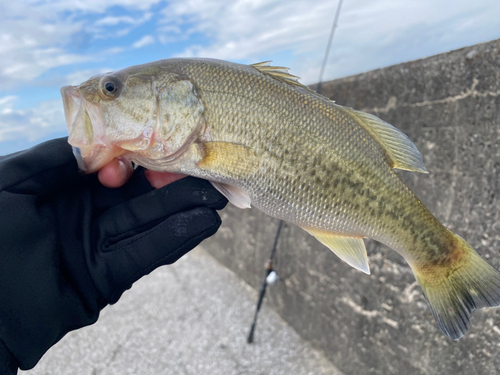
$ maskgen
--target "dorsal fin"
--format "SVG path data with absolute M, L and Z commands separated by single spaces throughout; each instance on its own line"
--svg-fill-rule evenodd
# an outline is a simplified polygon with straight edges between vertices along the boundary
M 257 63 L 250 65 L 260 71 L 263 74 L 268 75 L 274 78 L 283 83 L 289 84 L 295 86 L 304 86 L 298 82 L 299 77 L 292 75 L 288 73 L 290 68 L 275 66 L 270 66 L 271 61 L 264 61 L 266 62 Z
M 387 153 L 392 163 L 391 167 L 399 169 L 423 173 L 428 173 L 423 162 L 421 154 L 413 142 L 403 133 L 398 129 L 386 122 L 371 114 L 345 107 L 338 107 L 343 110 L 365 129 L 384 149 Z
M 290 68 L 283 67 L 277 66 L 270 66 L 271 61 L 266 61 L 258 63 L 252 64 L 250 65 L 263 74 L 269 76 L 277 80 L 282 83 L 301 88 L 306 90 L 310 93 L 316 96 L 329 101 L 332 102 L 330 99 L 320 94 L 297 81 L 301 78 L 290 74 L 289 73 Z

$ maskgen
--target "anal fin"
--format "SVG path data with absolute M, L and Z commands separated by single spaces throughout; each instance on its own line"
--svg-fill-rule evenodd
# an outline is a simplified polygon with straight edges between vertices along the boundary
M 319 241 L 337 255 L 341 259 L 353 267 L 369 275 L 370 273 L 366 250 L 363 238 L 359 237 L 350 237 L 316 229 L 302 228 L 312 235 Z

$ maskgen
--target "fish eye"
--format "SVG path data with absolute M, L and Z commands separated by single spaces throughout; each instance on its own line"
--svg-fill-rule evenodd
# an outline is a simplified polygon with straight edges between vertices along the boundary
M 105 77 L 102 81 L 101 86 L 101 90 L 104 95 L 111 98 L 111 97 L 115 97 L 117 96 L 121 86 L 119 82 L 116 78 L 112 77 Z
M 115 87 L 114 83 L 112 82 L 106 82 L 104 85 L 105 90 L 110 93 L 114 92 L 116 88 Z

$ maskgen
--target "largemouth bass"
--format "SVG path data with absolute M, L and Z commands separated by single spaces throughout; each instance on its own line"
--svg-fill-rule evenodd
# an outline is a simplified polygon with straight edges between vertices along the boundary
M 338 105 L 304 86 L 284 68 L 261 63 L 250 66 L 209 59 L 169 59 L 96 76 L 78 86 L 66 86 L 61 89 L 69 133 L 69 141 L 73 146 L 81 169 L 88 173 L 96 172 L 116 156 L 123 156 L 151 170 L 186 174 L 208 180 L 238 208 L 254 206 L 272 217 L 285 220 L 303 228 L 350 265 L 369 274 L 368 260 L 363 238 L 372 238 L 394 249 L 406 259 L 420 285 L 440 329 L 454 340 L 462 337 L 468 328 L 473 309 L 500 305 L 500 274 L 480 257 L 467 242 L 444 227 L 426 208 L 395 173 L 394 168 L 426 173 L 420 153 L 407 136 L 389 124 L 372 115 Z

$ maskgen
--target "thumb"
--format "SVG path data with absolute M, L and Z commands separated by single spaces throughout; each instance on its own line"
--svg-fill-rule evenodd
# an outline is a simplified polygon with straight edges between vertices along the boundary
M 215 234 L 221 223 L 220 217 L 215 210 L 204 206 L 200 206 L 190 210 L 179 212 L 170 216 L 146 230 L 107 246 L 100 246 L 89 260 L 89 266 L 95 285 L 107 302 L 112 304 L 116 302 L 124 291 L 130 288 L 133 283 L 159 266 L 173 263 L 196 246 L 203 240 Z

